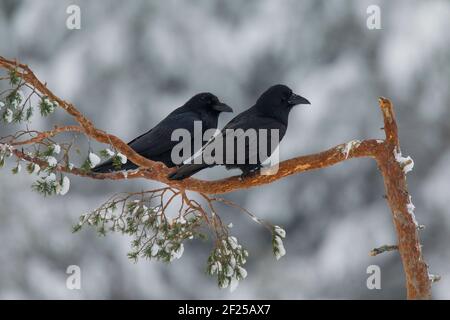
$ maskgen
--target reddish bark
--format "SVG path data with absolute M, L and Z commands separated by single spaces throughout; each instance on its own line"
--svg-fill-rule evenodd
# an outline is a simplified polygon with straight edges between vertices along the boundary
M 125 143 L 117 137 L 96 128 L 92 122 L 88 119 L 71 104 L 54 95 L 34 74 L 27 66 L 0 57 L 0 67 L 9 70 L 16 70 L 17 74 L 40 93 L 59 103 L 61 107 L 75 119 L 79 126 L 71 126 L 61 127 L 45 132 L 39 133 L 36 137 L 26 141 L 12 142 L 12 146 L 36 143 L 61 132 L 81 132 L 93 139 L 113 146 L 142 168 L 125 174 L 120 172 L 116 173 L 98 174 L 83 171 L 77 168 L 70 169 L 60 165 L 55 170 L 96 179 L 109 179 L 116 180 L 123 179 L 144 178 L 161 182 L 183 191 L 188 190 L 194 191 L 204 194 L 220 194 L 267 184 L 291 175 L 311 170 L 325 168 L 351 158 L 366 157 L 375 159 L 383 176 L 387 197 L 387 201 L 391 209 L 398 239 L 398 247 L 406 277 L 407 298 L 412 299 L 431 299 L 431 282 L 429 278 L 427 266 L 423 259 L 418 231 L 413 215 L 408 210 L 408 205 L 410 201 L 406 180 L 406 176 L 401 165 L 395 158 L 394 150 L 400 151 L 396 121 L 392 103 L 387 99 L 381 97 L 379 101 L 384 120 L 385 140 L 375 140 L 353 141 L 346 144 L 342 144 L 320 153 L 298 157 L 281 162 L 278 171 L 272 175 L 265 175 L 253 174 L 241 180 L 238 176 L 215 181 L 208 181 L 191 178 L 181 181 L 170 181 L 165 177 L 172 171 L 160 163 L 149 160 L 136 153 Z M 32 157 L 17 149 L 13 149 L 13 153 L 19 158 L 36 163 L 43 167 L 47 166 L 46 162 Z

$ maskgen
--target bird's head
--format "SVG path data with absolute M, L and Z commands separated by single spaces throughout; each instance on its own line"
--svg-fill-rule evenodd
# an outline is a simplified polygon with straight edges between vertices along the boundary
M 293 106 L 304 104 L 310 104 L 310 102 L 305 98 L 292 92 L 290 88 L 284 85 L 279 84 L 271 87 L 264 92 L 257 101 L 257 105 L 259 105 L 270 108 L 276 111 L 280 111 L 284 109 L 290 110 Z
M 304 104 L 310 104 L 310 102 L 305 98 L 292 92 L 292 90 L 287 86 L 278 84 L 271 87 L 264 92 L 259 98 L 256 103 L 256 108 L 264 114 L 279 120 L 283 123 L 287 124 L 289 114 L 292 108 L 297 105 Z
M 222 112 L 233 112 L 233 109 L 226 104 L 220 101 L 217 96 L 211 93 L 207 92 L 205 93 L 201 93 L 197 94 L 190 99 L 185 105 L 195 110 L 210 112 L 218 114 Z

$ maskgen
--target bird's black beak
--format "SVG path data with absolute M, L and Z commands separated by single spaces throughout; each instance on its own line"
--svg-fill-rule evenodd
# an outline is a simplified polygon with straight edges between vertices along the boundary
M 293 106 L 295 105 L 304 104 L 311 104 L 307 99 L 299 95 L 292 93 L 291 97 L 288 99 L 288 103 Z
M 217 102 L 213 107 L 213 109 L 219 112 L 233 112 L 233 109 L 226 104 L 221 102 Z

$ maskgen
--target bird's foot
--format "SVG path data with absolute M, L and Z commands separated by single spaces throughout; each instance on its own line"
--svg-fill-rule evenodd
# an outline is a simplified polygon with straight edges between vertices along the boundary
M 239 181 L 243 181 L 246 178 L 259 172 L 260 172 L 261 167 L 257 167 L 257 168 L 250 169 L 248 170 L 242 171 L 241 175 L 239 177 Z

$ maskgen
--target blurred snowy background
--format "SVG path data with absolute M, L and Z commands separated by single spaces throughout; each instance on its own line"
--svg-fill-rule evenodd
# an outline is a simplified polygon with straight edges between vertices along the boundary
M 435 299 L 450 298 L 450 218 L 449 214 L 450 166 L 450 1 L 288 1 L 260 0 L 206 1 L 32 1 L 0 0 L 0 55 L 27 63 L 57 95 L 72 102 L 101 128 L 128 140 L 147 130 L 198 91 L 212 91 L 239 112 L 250 106 L 264 89 L 275 83 L 285 83 L 312 102 L 311 108 L 300 108 L 291 113 L 289 130 L 280 148 L 282 159 L 320 151 L 352 139 L 383 137 L 381 116 L 377 104 L 377 96 L 387 96 L 395 102 L 403 152 L 415 159 L 415 167 L 408 180 L 419 223 L 427 226 L 421 233 L 425 258 L 432 272 L 444 277 L 433 289 Z M 129 239 L 119 235 L 98 237 L 92 228 L 73 235 L 70 229 L 80 214 L 96 207 L 114 191 L 137 191 L 157 185 L 146 181 L 127 181 L 118 183 L 73 178 L 70 194 L 44 199 L 29 188 L 34 179 L 24 172 L 14 178 L 8 169 L 0 170 L 0 298 L 147 298 L 263 298 L 267 299 L 338 298 L 405 298 L 404 278 L 399 257 L 395 252 L 369 258 L 368 253 L 373 247 L 395 243 L 391 214 L 382 196 L 385 191 L 374 161 L 362 159 L 349 161 L 324 170 L 297 175 L 266 186 L 225 195 L 260 217 L 285 227 L 287 256 L 276 262 L 271 252 L 270 234 L 241 213 L 226 207 L 221 208 L 223 220 L 234 223 L 233 233 L 249 249 L 248 276 L 233 293 L 218 289 L 215 279 L 205 275 L 206 259 L 212 244 L 195 241 L 187 245 L 183 258 L 170 265 L 142 260 L 135 264 L 128 260 Z M 66 290 L 66 267 L 71 264 L 80 265 L 82 273 L 82 290 Z M 66 25 L 66 7 L 76 3 L 82 10 L 81 30 L 67 30 Z M 366 268 L 372 264 L 380 265 L 382 274 L 382 290 L 368 290 Z M 372 4 L 380 5 L 382 30 L 368 30 L 366 8 Z M 48 119 L 35 122 L 38 128 L 50 128 L 52 121 L 71 121 L 65 114 L 59 112 Z M 234 174 L 217 168 L 199 176 L 212 178 Z M 0 125 L 0 137 L 12 129 Z M 227 114 L 221 118 L 221 126 L 232 117 Z

